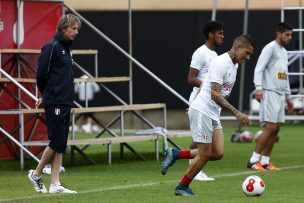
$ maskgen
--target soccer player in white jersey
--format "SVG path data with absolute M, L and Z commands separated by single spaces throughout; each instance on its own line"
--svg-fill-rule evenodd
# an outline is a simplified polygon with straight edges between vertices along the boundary
M 255 46 L 252 38 L 248 35 L 241 35 L 234 40 L 232 48 L 227 52 L 214 59 L 211 63 L 209 69 L 197 98 L 190 104 L 189 113 L 190 126 L 192 134 L 193 141 L 197 143 L 198 148 L 194 150 L 179 150 L 168 148 L 166 157 L 161 166 L 161 171 L 163 175 L 165 175 L 169 167 L 173 165 L 177 159 L 187 159 L 194 158 L 181 181 L 175 189 L 175 195 L 190 196 L 195 195 L 189 187 L 189 185 L 193 179 L 212 157 L 212 151 L 214 147 L 219 149 L 221 151 L 220 158 L 223 156 L 224 150 L 224 141 L 222 128 L 220 122 L 220 114 L 221 108 L 227 109 L 229 111 L 244 125 L 249 125 L 251 122 L 247 116 L 239 111 L 228 102 L 227 98 L 231 92 L 236 79 L 238 65 L 249 59 L 253 52 Z
M 197 95 L 199 88 L 202 84 L 206 74 L 207 74 L 209 66 L 212 60 L 218 56 L 214 50 L 223 44 L 224 36 L 224 28 L 221 22 L 214 21 L 209 21 L 204 27 L 203 32 L 206 40 L 205 44 L 201 46 L 193 53 L 188 76 L 188 84 L 194 86 L 189 99 L 189 104 L 191 104 L 194 99 Z M 208 177 L 205 172 L 201 171 L 194 177 L 194 180 L 203 181 L 211 181 L 215 178 Z M 212 154 L 213 160 L 217 159 L 219 154 L 215 147 Z M 196 143 L 192 141 L 191 146 L 190 144 L 190 149 L 197 149 Z M 191 158 L 188 163 L 191 164 L 192 160 Z
M 280 123 L 283 123 L 285 119 L 285 102 L 287 102 L 287 107 L 289 112 L 293 111 L 293 103 L 290 97 L 290 87 L 288 77 L 288 59 L 287 52 L 284 46 L 289 44 L 292 36 L 292 27 L 284 23 L 278 23 L 275 40 L 267 44 L 263 49 L 260 55 L 254 72 L 255 96 L 256 100 L 260 103 L 260 122 L 265 124 L 263 132 L 258 139 L 253 153 L 246 167 L 259 171 L 270 170 L 278 171 L 280 168 L 274 166 L 270 161 L 271 152 L 277 139 L 280 128 Z

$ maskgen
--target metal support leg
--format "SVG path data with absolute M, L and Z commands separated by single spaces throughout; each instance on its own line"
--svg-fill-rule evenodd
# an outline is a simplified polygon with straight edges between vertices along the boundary
M 120 113 L 121 122 L 120 129 L 120 136 L 123 136 L 124 134 L 124 130 L 123 132 L 124 128 L 124 113 L 122 110 Z M 123 159 L 124 151 L 124 145 L 122 144 L 120 144 L 120 158 Z
M 75 138 L 75 128 L 74 130 L 75 122 L 75 115 L 76 114 L 72 113 L 72 140 L 76 139 Z M 75 157 L 74 159 L 75 153 L 75 149 L 74 151 L 75 147 L 73 146 L 71 146 L 71 150 L 70 161 L 71 164 L 74 164 Z
M 20 132 L 20 143 L 23 147 L 24 143 L 24 115 L 22 114 L 19 115 L 20 121 L 19 121 L 20 123 L 20 127 L 21 125 Z M 24 152 L 22 148 L 20 148 L 20 170 L 23 171 L 24 169 Z
M 159 161 L 159 140 L 157 140 L 159 139 L 155 140 L 155 149 L 156 157 L 156 161 Z
M 111 143 L 110 143 L 107 145 L 108 149 L 108 164 L 111 165 L 112 164 L 112 160 L 111 162 L 112 159 L 111 154 L 112 154 L 112 150 Z
M 163 120 L 164 126 L 164 128 L 167 129 L 167 114 L 166 107 L 164 107 L 163 112 L 164 115 L 163 116 L 164 122 Z

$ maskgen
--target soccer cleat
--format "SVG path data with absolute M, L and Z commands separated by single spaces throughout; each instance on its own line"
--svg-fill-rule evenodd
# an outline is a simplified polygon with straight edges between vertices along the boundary
M 28 177 L 34 188 L 36 192 L 41 193 L 47 193 L 47 190 L 45 186 L 42 181 L 42 178 L 40 177 L 34 177 L 33 172 L 34 174 L 34 170 L 29 170 Z
M 178 151 L 176 150 L 171 148 L 167 148 L 165 160 L 162 162 L 161 167 L 161 171 L 162 175 L 165 175 L 166 174 L 169 167 L 171 166 L 175 163 L 176 159 L 173 154 L 174 152 L 175 151 L 176 151 L 175 154 Z
M 193 196 L 195 195 L 189 187 L 183 186 L 183 185 L 179 183 L 175 189 L 175 195 L 180 196 Z
M 281 169 L 277 167 L 275 167 L 272 163 L 271 161 L 268 165 L 263 165 L 263 167 L 267 170 L 280 171 Z
M 266 171 L 266 169 L 262 166 L 260 162 L 258 161 L 254 163 L 252 163 L 249 161 L 248 160 L 247 167 L 248 168 L 253 169 L 257 171 Z
M 207 176 L 207 174 L 202 171 L 200 171 L 194 178 L 194 180 L 201 181 L 213 181 L 216 179 Z
M 62 193 L 71 194 L 76 193 L 78 192 L 74 191 L 68 189 L 64 186 L 60 184 L 60 185 L 55 184 L 51 184 L 50 188 L 49 189 L 49 193 Z

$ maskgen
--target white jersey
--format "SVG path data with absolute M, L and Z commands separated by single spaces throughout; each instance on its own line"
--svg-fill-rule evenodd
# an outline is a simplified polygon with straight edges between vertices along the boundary
M 212 60 L 218 56 L 216 52 L 212 50 L 210 50 L 205 44 L 200 47 L 193 53 L 191 62 L 190 67 L 191 68 L 197 69 L 199 72 L 198 76 L 196 77 L 200 80 L 203 81 L 208 71 L 209 66 Z M 194 87 L 189 99 L 189 103 L 191 103 L 197 94 L 197 93 L 199 89 L 198 87 Z
M 276 41 L 272 41 L 264 47 L 260 55 L 255 69 L 254 76 L 254 83 L 257 90 L 261 90 L 263 89 L 275 92 L 281 95 L 285 95 L 288 99 L 290 95 L 290 89 L 288 77 L 288 58 L 286 49 L 278 44 Z
M 195 99 L 190 105 L 190 108 L 198 110 L 212 119 L 218 121 L 220 120 L 220 116 L 221 108 L 216 102 L 212 100 L 211 95 L 211 81 L 222 85 L 221 93 L 226 99 L 230 95 L 236 79 L 238 64 L 234 64 L 231 59 L 227 52 L 215 58 L 211 63 L 209 70 L 204 80 L 203 85 L 201 90 Z

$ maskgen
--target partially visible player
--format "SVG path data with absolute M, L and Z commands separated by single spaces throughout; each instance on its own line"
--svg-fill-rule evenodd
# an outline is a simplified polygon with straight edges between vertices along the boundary
M 189 113 L 190 125 L 193 141 L 197 143 L 197 149 L 191 150 L 179 150 L 168 148 L 166 157 L 161 166 L 161 171 L 163 175 L 165 175 L 169 167 L 173 165 L 177 159 L 189 159 L 194 158 L 181 181 L 175 189 L 175 195 L 190 196 L 195 195 L 189 187 L 189 185 L 193 179 L 205 165 L 208 161 L 212 159 L 212 151 L 215 146 L 222 154 L 219 154 L 218 160 L 222 158 L 224 151 L 224 141 L 222 127 L 220 121 L 220 116 L 221 108 L 224 108 L 231 112 L 242 124 L 249 125 L 251 122 L 247 116 L 239 111 L 228 102 L 227 99 L 231 92 L 235 82 L 238 68 L 238 65 L 249 59 L 253 52 L 255 46 L 252 38 L 248 35 L 241 35 L 234 40 L 232 48 L 227 52 L 214 59 L 211 63 L 207 74 L 205 78 L 201 89 L 197 97 L 190 105 Z
M 280 128 L 280 124 L 285 122 L 285 104 L 287 101 L 287 107 L 289 112 L 293 112 L 293 103 L 290 97 L 290 87 L 288 77 L 288 58 L 286 49 L 283 47 L 289 44 L 292 37 L 292 27 L 284 23 L 278 23 L 275 40 L 267 44 L 263 49 L 259 57 L 254 74 L 254 82 L 256 90 L 255 95 L 256 100 L 261 103 L 260 108 L 260 121 L 265 124 L 263 132 L 257 140 L 255 149 L 247 165 L 247 167 L 258 171 L 271 170 L 277 171 L 281 169 L 273 165 L 270 161 L 270 157 L 275 143 L 278 139 L 278 135 Z
M 206 40 L 205 44 L 200 47 L 193 53 L 188 76 L 188 84 L 193 85 L 193 90 L 191 93 L 189 100 L 189 105 L 194 100 L 198 93 L 199 88 L 202 84 L 205 77 L 208 71 L 209 66 L 212 60 L 218 56 L 214 50 L 223 44 L 224 36 L 224 28 L 221 22 L 214 21 L 209 21 L 204 27 L 203 32 Z M 202 170 L 195 176 L 194 180 L 204 181 L 213 180 L 215 178 L 208 177 Z M 214 147 L 213 152 L 213 157 L 217 158 L 219 153 Z M 197 148 L 196 144 L 193 141 L 189 149 L 195 149 Z M 192 160 L 189 160 L 190 165 Z

